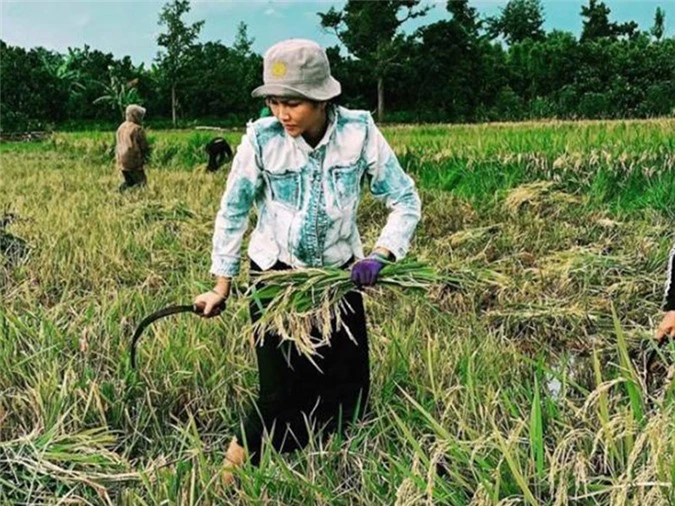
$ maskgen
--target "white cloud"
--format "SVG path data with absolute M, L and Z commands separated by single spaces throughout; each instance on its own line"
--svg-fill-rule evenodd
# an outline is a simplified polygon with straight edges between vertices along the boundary
M 90 16 L 83 15 L 85 16 L 80 16 L 76 19 L 74 21 L 75 26 L 79 28 L 82 28 L 90 24 L 91 20 Z
M 271 6 L 267 8 L 264 12 L 265 15 L 268 16 L 279 18 L 284 18 L 285 14 L 281 11 L 286 7 L 282 5 L 277 5 L 276 8 Z M 280 11 L 278 7 L 282 7 Z

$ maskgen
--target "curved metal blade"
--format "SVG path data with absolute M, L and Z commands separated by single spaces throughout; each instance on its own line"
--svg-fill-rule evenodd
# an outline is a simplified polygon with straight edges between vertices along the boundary
M 133 335 L 130 346 L 130 360 L 132 369 L 136 369 L 136 349 L 138 341 L 143 332 L 149 325 L 157 320 L 170 315 L 187 312 L 198 314 L 198 312 L 193 305 L 177 305 L 173 306 L 170 306 L 155 312 L 143 319 L 137 328 Z

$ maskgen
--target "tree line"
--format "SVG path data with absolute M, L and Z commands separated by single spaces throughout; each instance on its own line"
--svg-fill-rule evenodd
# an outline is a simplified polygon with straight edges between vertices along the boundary
M 484 17 L 466 0 L 449 0 L 446 6 L 447 18 L 404 33 L 408 20 L 424 17 L 430 9 L 418 0 L 382 0 L 375 2 L 349 0 L 340 11 L 332 7 L 317 14 L 317 23 L 336 36 L 336 45 L 327 49 L 334 75 L 343 84 L 343 94 L 337 101 L 351 107 L 376 111 L 379 121 L 424 122 L 464 122 L 553 118 L 637 118 L 675 115 L 675 38 L 664 37 L 665 15 L 661 8 L 655 9 L 653 26 L 644 31 L 634 22 L 612 22 L 610 10 L 603 1 L 589 0 L 579 11 L 584 25 L 579 37 L 566 31 L 544 31 L 545 12 L 540 0 L 510 0 L 496 17 Z M 159 13 L 158 21 L 163 30 L 157 38 L 159 52 L 150 67 L 88 47 L 70 49 L 64 54 L 38 47 L 30 49 L 13 47 L 0 40 L 0 130 L 5 132 L 119 122 L 127 103 L 141 103 L 149 110 L 154 124 L 181 125 L 196 121 L 236 125 L 256 115 L 262 104 L 248 95 L 261 79 L 263 57 L 252 50 L 253 41 L 244 23 L 240 24 L 232 47 L 217 41 L 197 42 L 204 21 L 188 24 L 184 18 L 190 10 L 189 0 L 171 0 Z

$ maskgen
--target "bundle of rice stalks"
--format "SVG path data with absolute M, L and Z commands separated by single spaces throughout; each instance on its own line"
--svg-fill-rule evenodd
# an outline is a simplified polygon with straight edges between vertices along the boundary
M 245 296 L 259 308 L 262 317 L 253 324 L 254 335 L 263 340 L 265 330 L 278 334 L 282 341 L 290 341 L 294 343 L 298 351 L 309 358 L 319 355 L 321 346 L 328 345 L 332 330 L 342 328 L 344 318 L 352 309 L 344 299 L 345 294 L 355 289 L 348 270 L 333 268 L 310 268 L 301 270 L 265 272 L 256 276 L 256 282 L 247 291 Z M 403 296 L 413 291 L 429 292 L 432 287 L 445 284 L 461 286 L 472 281 L 462 276 L 442 276 L 430 267 L 418 262 L 388 263 L 383 269 L 378 280 L 378 287 L 397 291 Z M 373 292 L 365 290 L 366 295 Z
M 606 277 L 613 275 L 620 276 L 622 280 L 629 276 L 637 276 L 637 273 L 626 256 L 607 254 L 603 252 L 601 247 L 585 246 L 575 246 L 567 250 L 554 252 L 538 260 L 536 269 L 530 269 L 542 277 L 548 279 L 555 277 L 566 278 L 575 273 L 582 273 L 586 275 L 597 272 Z
M 501 224 L 494 224 L 486 226 L 469 228 L 455 232 L 448 239 L 450 244 L 454 249 L 466 243 L 476 243 L 482 241 L 484 241 L 487 236 L 497 233 L 501 228 Z
M 583 201 L 579 197 L 555 190 L 556 183 L 548 181 L 535 181 L 537 182 L 523 184 L 510 191 L 504 202 L 504 206 L 507 211 L 512 214 L 516 214 L 527 205 L 536 211 L 546 208 L 554 209 L 561 207 L 577 205 Z

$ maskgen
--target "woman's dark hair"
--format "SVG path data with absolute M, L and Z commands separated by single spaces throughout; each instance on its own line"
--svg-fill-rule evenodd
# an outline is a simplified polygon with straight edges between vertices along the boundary
M 325 102 L 327 107 L 329 107 L 335 105 L 335 106 L 339 105 L 338 103 L 338 99 L 341 95 L 340 96 L 331 98 L 331 99 L 324 101 L 317 101 L 315 100 L 298 97 L 298 99 L 305 100 L 312 102 L 316 104 L 320 103 L 321 102 Z M 267 105 L 269 99 L 275 98 L 271 96 L 266 96 L 264 99 L 264 104 Z

